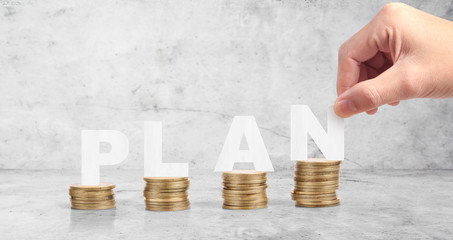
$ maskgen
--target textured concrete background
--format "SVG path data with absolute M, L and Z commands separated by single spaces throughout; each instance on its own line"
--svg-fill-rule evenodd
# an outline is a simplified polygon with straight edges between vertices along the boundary
M 129 138 L 131 151 L 127 160 L 114 168 L 142 169 L 143 165 L 143 120 L 164 120 L 164 160 L 170 162 L 189 162 L 192 169 L 213 169 L 232 119 L 236 115 L 255 115 L 276 170 L 288 169 L 293 165 L 289 160 L 289 110 L 291 104 L 308 104 L 323 124 L 326 120 L 326 107 L 334 103 L 337 60 L 337 51 L 341 43 L 372 19 L 386 1 L 275 1 L 271 0 L 255 1 L 125 1 L 74 1 L 0 0 L 0 169 L 75 169 L 80 167 L 80 130 L 85 129 L 113 129 L 123 131 Z M 373 117 L 362 115 L 346 120 L 346 159 L 342 168 L 387 169 L 453 169 L 453 100 L 415 100 L 401 103 L 399 107 L 384 107 Z M 452 1 L 420 1 L 409 4 L 438 16 L 453 19 Z M 310 148 L 311 156 L 321 156 L 313 143 Z

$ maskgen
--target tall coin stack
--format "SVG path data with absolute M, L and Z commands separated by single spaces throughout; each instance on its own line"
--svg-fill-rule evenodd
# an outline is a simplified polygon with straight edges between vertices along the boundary
M 232 172 L 223 172 L 223 197 L 224 199 L 223 208 L 227 209 L 242 210 L 266 208 L 267 207 L 268 199 L 266 193 L 267 184 L 266 183 L 267 178 L 266 176 L 266 172 L 262 172 L 250 170 L 233 170 Z
M 341 161 L 321 159 L 307 159 L 309 160 L 297 161 L 295 167 L 295 187 L 292 191 L 292 199 L 296 201 L 296 206 L 305 207 L 325 207 L 340 205 L 340 199 L 336 196 L 336 191 L 339 187 L 339 179 L 340 165 Z
M 90 210 L 98 210 L 105 209 L 114 208 L 116 203 L 115 201 L 113 189 L 115 188 L 115 185 L 111 183 L 102 183 L 97 186 L 86 186 L 79 184 L 74 184 L 70 186 L 69 191 L 71 206 L 73 209 Z
M 186 177 L 145 177 L 146 185 L 144 190 L 144 194 L 145 204 L 147 210 L 159 211 L 175 211 L 189 209 L 190 205 L 189 197 L 187 191 L 189 187 L 190 180 Z

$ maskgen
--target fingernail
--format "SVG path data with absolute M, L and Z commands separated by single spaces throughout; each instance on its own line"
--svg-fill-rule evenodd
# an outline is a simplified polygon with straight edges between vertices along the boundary
M 357 112 L 357 108 L 356 107 L 352 101 L 348 99 L 344 99 L 336 103 L 334 108 L 336 113 L 341 117 L 348 117 L 353 115 Z

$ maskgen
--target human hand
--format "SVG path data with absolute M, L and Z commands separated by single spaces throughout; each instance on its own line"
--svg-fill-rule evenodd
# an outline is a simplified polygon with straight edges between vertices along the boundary
M 383 7 L 373 20 L 348 40 L 340 47 L 338 59 L 337 91 L 338 97 L 334 106 L 335 113 L 341 117 L 349 117 L 358 113 L 365 112 L 372 114 L 376 113 L 379 106 L 386 104 L 397 106 L 399 101 L 414 98 L 444 98 L 453 97 L 453 22 L 431 15 L 401 3 L 391 3 Z

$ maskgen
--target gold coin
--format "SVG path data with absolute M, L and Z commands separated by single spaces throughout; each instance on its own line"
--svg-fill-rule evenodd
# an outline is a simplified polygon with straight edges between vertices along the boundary
M 340 205 L 339 201 L 338 203 L 326 204 L 309 204 L 299 203 L 295 203 L 295 206 L 300 207 L 314 208 L 327 207 L 336 206 Z
M 186 191 L 190 188 L 186 187 L 181 187 L 175 188 L 167 187 L 163 188 L 153 187 L 146 186 L 144 189 L 145 191 L 156 192 L 177 192 Z
M 243 206 L 256 205 L 260 205 L 267 204 L 268 203 L 268 199 L 263 199 L 259 201 L 233 201 L 226 199 L 225 198 L 223 203 L 226 205 L 235 206 Z
M 292 194 L 292 200 L 301 201 L 323 201 L 334 200 L 338 197 L 336 195 L 330 196 L 324 196 L 322 197 L 318 195 L 296 195 Z M 315 196 L 311 198 L 306 196 Z
M 87 197 L 103 197 L 110 196 L 114 194 L 113 190 L 92 191 L 76 190 L 69 190 L 69 194 L 70 196 Z
M 176 211 L 185 210 L 190 208 L 190 204 L 189 204 L 185 206 L 168 207 L 164 207 L 160 206 L 158 207 L 154 206 L 150 206 L 146 205 L 146 209 L 148 210 L 155 211 Z
M 340 171 L 340 166 L 330 166 L 326 167 L 314 168 L 315 167 L 308 168 L 304 166 L 297 166 L 294 170 L 300 173 L 301 172 L 308 172 L 312 173 L 325 172 Z
M 294 189 L 303 189 L 301 188 L 308 189 L 329 189 L 333 188 L 334 189 L 338 189 L 339 185 L 337 182 L 337 184 L 321 185 L 309 185 L 298 182 L 299 183 L 295 183 L 294 187 L 296 188 Z
M 189 188 L 189 184 L 185 184 L 171 185 L 148 185 L 148 184 L 144 187 L 147 189 L 154 189 L 158 190 L 161 189 L 165 190 L 180 189 L 187 189 Z
M 340 205 L 340 202 L 336 203 L 330 204 L 322 204 L 318 205 L 308 204 L 296 203 L 296 206 L 301 207 L 317 208 L 320 207 L 329 207 L 336 206 Z
M 297 184 L 294 188 L 294 190 L 298 191 L 307 192 L 334 192 L 340 187 L 337 185 L 330 186 L 316 187 L 311 187 L 297 186 Z
M 223 172 L 223 175 L 226 176 L 231 176 L 244 175 L 261 176 L 267 175 L 265 174 L 267 173 L 263 171 L 249 170 L 233 170 L 231 171 L 227 171 Z
M 222 177 L 222 178 L 227 179 L 234 179 L 238 178 L 247 179 L 266 179 L 267 175 L 267 173 L 266 172 L 251 170 L 232 170 L 234 171 L 229 171 L 223 172 Z
M 241 179 L 233 180 L 225 180 L 224 178 L 223 182 L 224 186 L 225 184 L 242 185 L 253 185 L 258 184 L 258 185 L 262 184 L 266 184 L 266 179 L 262 180 L 245 180 Z
M 169 182 L 155 183 L 151 183 L 147 182 L 146 185 L 147 188 L 152 188 L 167 189 L 184 188 L 188 188 L 189 184 L 190 184 L 189 181 L 186 181 L 182 182 Z
M 155 181 L 157 180 L 151 181 L 146 181 L 146 184 L 153 185 L 172 185 L 177 184 L 188 183 L 191 181 L 188 179 L 183 179 L 179 181 Z
M 266 208 L 267 206 L 267 204 L 251 206 L 239 206 L 241 207 L 236 206 L 232 206 L 223 204 L 223 206 L 221 206 L 225 209 L 236 210 L 246 210 L 259 209 Z
M 258 189 L 250 190 L 236 190 L 222 189 L 223 193 L 227 195 L 240 195 L 255 194 L 265 192 L 265 190 Z
M 115 202 L 111 202 L 113 203 L 98 205 L 100 204 L 96 205 L 88 204 L 83 204 L 71 203 L 71 208 L 83 210 L 100 210 L 105 209 L 114 208 L 116 203 Z
M 337 181 L 333 181 L 328 183 L 322 182 L 295 182 L 294 185 L 298 187 L 313 188 L 333 187 L 337 187 L 339 186 L 339 182 Z M 324 184 L 318 184 L 320 183 L 326 183 Z
M 291 193 L 291 195 L 297 196 L 299 198 L 307 198 L 311 199 L 316 198 L 330 197 L 334 197 L 336 196 L 336 192 L 325 193 L 317 194 L 296 194 L 294 190 L 292 190 Z
M 73 184 L 70 186 L 70 190 L 92 190 L 96 191 L 105 190 L 109 190 L 115 188 L 115 185 L 112 183 L 100 183 L 99 185 L 93 186 L 84 185 L 78 184 Z
M 162 206 L 173 206 L 189 204 L 189 200 L 187 199 L 185 199 L 181 201 L 170 202 L 154 201 L 149 199 L 145 199 L 145 203 L 149 205 Z
M 338 198 L 334 198 L 336 199 L 328 200 L 324 200 L 308 199 L 298 199 L 296 202 L 307 204 L 329 204 L 338 202 L 341 200 Z
M 156 193 L 174 193 L 185 192 L 189 189 L 187 188 L 170 189 L 165 189 L 151 188 L 147 188 L 145 187 L 144 191 Z
M 71 202 L 71 205 L 74 207 L 91 207 L 93 208 L 107 206 L 114 206 L 116 202 L 114 201 L 111 201 L 107 202 L 103 204 L 97 204 L 81 203 Z
M 147 196 L 155 198 L 165 198 L 182 197 L 186 197 L 188 196 L 188 192 L 187 191 L 169 192 L 154 191 L 150 191 L 144 190 L 143 192 L 144 196 Z
M 317 168 L 313 167 L 299 167 L 295 168 L 295 172 L 306 172 L 321 173 L 326 172 L 339 171 L 341 170 L 340 167 L 334 167 L 330 166 L 328 167 Z
M 298 172 L 296 169 L 295 174 L 295 176 L 298 177 L 313 177 L 318 176 L 320 177 L 326 175 L 326 176 L 331 175 L 340 175 L 340 171 L 336 171 L 318 172 Z
M 328 178 L 339 177 L 340 175 L 340 171 L 335 171 L 321 172 L 313 173 L 307 172 L 303 172 L 295 171 L 295 177 L 312 178 Z
M 251 170 L 235 170 L 231 171 L 223 172 L 223 178 L 230 178 L 234 179 L 238 178 L 245 179 L 262 179 L 266 177 L 266 172 Z
M 248 184 L 250 185 L 242 184 L 241 185 L 235 184 L 223 184 L 224 188 L 231 189 L 251 189 L 256 188 L 258 189 L 267 188 L 267 184 Z
M 189 198 L 185 197 L 187 198 L 164 198 L 166 199 L 158 198 L 148 198 L 144 197 L 145 201 L 156 202 L 170 203 L 177 202 L 188 201 Z
M 336 200 L 324 201 L 312 202 L 300 201 L 296 201 L 296 206 L 307 207 L 322 207 L 335 206 L 340 204 L 340 200 L 338 197 Z
M 223 198 L 227 198 L 233 200 L 233 199 L 242 200 L 255 200 L 260 199 L 267 198 L 267 195 L 262 193 L 258 194 L 254 194 L 240 195 L 230 195 L 222 194 L 222 195 Z
M 224 203 L 230 205 L 237 205 L 252 204 L 268 202 L 269 199 L 266 196 L 265 198 L 253 199 L 238 199 L 224 198 Z
M 260 180 L 246 180 L 242 179 L 232 180 L 226 180 L 224 179 L 222 183 L 225 184 L 242 185 L 257 185 L 266 184 L 266 179 Z
M 260 195 L 252 197 L 250 197 L 246 195 L 244 196 L 237 195 L 235 196 L 223 196 L 224 200 L 235 201 L 239 201 L 250 202 L 257 201 L 266 200 L 268 199 L 266 195 Z
M 175 206 L 161 206 L 145 205 L 145 209 L 155 211 L 175 211 L 189 209 L 191 205 L 189 204 L 185 205 Z
M 250 200 L 250 201 L 262 199 L 268 198 L 266 194 L 262 194 L 254 196 L 250 195 L 232 195 L 222 194 L 222 196 L 224 199 L 237 200 Z
M 70 200 L 71 199 L 72 200 L 85 201 L 100 201 L 105 200 L 114 199 L 114 195 L 109 195 L 111 196 L 105 196 L 97 197 L 99 196 L 93 197 L 87 197 L 71 196 Z
M 188 197 L 188 193 L 186 191 L 182 192 L 166 193 L 158 192 L 154 192 L 144 191 L 144 197 L 149 198 L 164 198 L 162 199 L 169 198 L 186 198 Z
M 253 186 L 249 187 L 233 186 L 224 186 L 224 189 L 231 190 L 265 190 L 267 187 L 267 185 L 264 185 L 260 186 Z
M 84 205 L 80 206 L 76 206 L 72 205 L 71 207 L 72 209 L 85 210 L 102 210 L 106 209 L 115 208 L 115 205 L 107 206 L 109 205 L 103 206 L 86 206 Z
M 306 181 L 296 181 L 295 184 L 299 186 L 315 187 L 319 186 L 323 186 L 338 185 L 339 183 L 339 181 L 333 180 L 329 181 L 320 181 L 316 182 Z
M 300 195 L 314 195 L 329 194 L 336 194 L 336 191 L 329 192 L 325 193 L 318 193 L 308 192 L 298 191 L 293 189 L 292 191 L 291 189 L 291 194 Z
M 187 181 L 169 182 L 146 182 L 146 186 L 158 186 L 156 187 L 168 186 L 172 187 L 177 186 L 186 186 L 190 184 L 190 182 L 188 179 Z
M 185 201 L 189 200 L 189 197 L 173 198 L 156 198 L 150 197 L 152 198 L 147 197 L 143 197 L 144 199 L 148 201 L 159 202 L 176 202 Z
M 223 175 L 222 177 L 223 181 L 253 181 L 262 182 L 267 180 L 267 176 L 265 175 L 244 175 L 246 174 L 241 175 L 237 174 L 238 175 L 231 175 L 227 176 Z
M 190 206 L 190 202 L 188 201 L 184 201 L 186 202 L 176 203 L 159 203 L 149 202 L 145 202 L 145 205 L 148 207 L 153 207 L 155 208 L 160 207 L 164 207 L 168 208 L 173 207 L 185 207 Z
M 189 197 L 187 191 L 190 185 L 190 181 L 187 177 L 183 178 L 172 178 L 144 178 L 146 185 L 143 192 L 145 204 L 145 208 L 148 210 L 157 211 L 175 211 L 182 210 L 190 208 L 190 204 Z
M 295 163 L 298 165 L 302 165 L 319 166 L 325 166 L 340 165 L 342 161 L 340 160 L 328 160 L 324 158 L 310 158 L 306 160 L 299 160 Z
M 316 167 L 335 167 L 340 166 L 341 162 L 342 161 L 337 161 L 321 162 L 317 162 L 301 161 L 297 161 L 295 165 L 295 166 L 299 166 Z
M 334 193 L 336 192 L 336 188 L 335 190 L 321 191 L 314 192 L 312 191 L 301 191 L 294 189 L 291 191 L 295 193 L 295 194 L 302 195 L 312 195 L 325 194 Z
M 174 182 L 187 181 L 189 180 L 188 177 L 146 177 L 143 179 L 147 182 Z
M 333 174 L 331 175 L 308 176 L 302 176 L 304 177 L 298 176 L 297 175 L 294 177 L 294 181 L 324 181 L 335 180 L 339 180 L 339 175 L 337 174 Z
M 336 178 L 327 178 L 311 179 L 303 179 L 296 177 L 295 176 L 294 181 L 295 183 L 300 182 L 304 183 L 309 182 L 317 183 L 318 182 L 323 182 L 332 181 L 339 182 L 339 178 L 338 177 Z
M 336 197 L 336 193 L 334 192 L 330 193 L 318 194 L 296 194 L 293 189 L 291 192 L 292 197 L 293 196 L 297 196 L 299 198 L 307 198 L 311 199 L 315 198 L 332 197 Z
M 295 166 L 299 166 L 316 167 L 336 167 L 340 166 L 341 162 L 342 161 L 333 161 L 327 160 L 324 162 L 317 162 L 305 160 L 301 161 L 297 161 L 295 164 Z
M 308 205 L 306 204 L 322 205 L 331 204 L 339 202 L 339 200 L 338 198 L 334 198 L 332 199 L 300 199 L 294 200 L 298 203 Z
M 295 169 L 320 169 L 331 168 L 340 169 L 340 164 L 332 165 L 321 165 L 307 164 L 303 164 L 297 163 L 293 166 L 295 166 Z
M 264 194 L 258 194 L 254 195 L 248 194 L 239 195 L 234 195 L 224 194 L 223 192 L 222 196 L 224 199 L 241 200 L 255 200 L 260 199 L 267 198 L 267 196 L 264 192 Z
M 147 205 L 146 210 L 155 211 L 180 211 L 190 209 L 190 204 L 189 206 L 177 207 L 148 207 Z
M 71 199 L 71 203 L 81 204 L 96 205 L 109 204 L 116 201 L 114 200 L 116 199 L 111 198 L 113 199 L 101 200 L 87 200 Z
M 299 192 L 303 192 L 316 194 L 322 194 L 336 192 L 336 190 L 339 188 L 332 188 L 316 189 L 299 188 L 295 188 L 293 189 Z
M 336 186 L 340 185 L 340 182 L 338 181 L 331 181 L 327 182 L 294 182 L 295 187 L 296 186 L 305 187 L 313 187 L 311 188 L 323 187 Z

